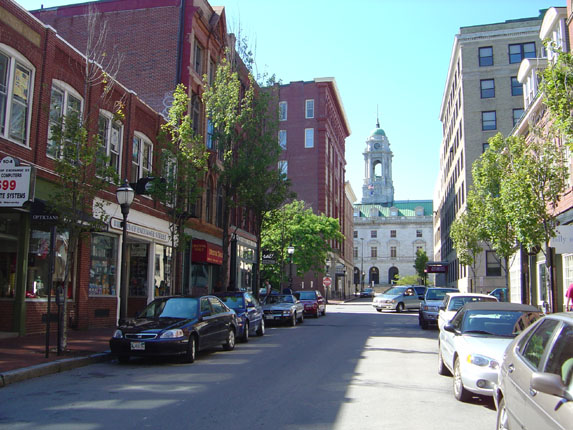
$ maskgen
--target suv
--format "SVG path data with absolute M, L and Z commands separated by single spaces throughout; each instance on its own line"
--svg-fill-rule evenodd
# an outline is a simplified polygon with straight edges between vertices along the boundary
M 424 299 L 424 295 L 426 290 L 426 286 L 412 285 L 406 286 L 396 286 L 391 288 L 382 294 L 376 295 L 373 300 L 373 306 L 379 313 L 383 310 L 394 310 L 397 312 L 401 312 L 405 310 L 413 309 L 417 310 L 420 306 L 420 302 Z
M 317 318 L 321 315 L 326 315 L 326 301 L 319 291 L 313 290 L 309 290 L 305 291 L 298 291 L 293 293 L 300 301 L 304 306 L 304 314 L 312 315 Z
M 458 290 L 453 288 L 428 288 L 423 301 L 420 306 L 419 317 L 419 324 L 421 328 L 425 330 L 429 327 L 429 324 L 437 325 L 439 307 L 442 303 L 447 293 L 452 292 L 458 292 Z

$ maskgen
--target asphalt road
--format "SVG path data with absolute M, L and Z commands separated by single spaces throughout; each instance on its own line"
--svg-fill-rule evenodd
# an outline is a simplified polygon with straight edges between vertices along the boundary
M 495 428 L 495 410 L 491 401 L 477 398 L 469 403 L 460 403 L 453 398 L 450 378 L 437 375 L 437 330 L 422 331 L 418 326 L 416 313 L 376 313 L 368 300 L 341 305 L 328 305 L 327 316 L 318 319 L 306 318 L 302 326 L 269 328 L 264 338 L 254 338 L 230 352 L 220 350 L 201 353 L 194 364 L 180 364 L 175 361 L 132 360 L 127 366 L 114 362 L 97 364 L 0 388 L 0 429 L 98 430 L 103 429 L 298 429 L 447 429 L 480 430 Z

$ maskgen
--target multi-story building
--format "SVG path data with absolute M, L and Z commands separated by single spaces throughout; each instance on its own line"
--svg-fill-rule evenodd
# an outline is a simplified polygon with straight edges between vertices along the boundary
M 165 114 L 172 101 L 172 94 L 177 84 L 182 83 L 187 87 L 191 98 L 191 113 L 195 132 L 204 137 L 206 147 L 211 153 L 209 171 L 203 181 L 203 194 L 189 210 L 190 216 L 184 232 L 193 239 L 184 259 L 183 283 L 185 289 L 203 288 L 208 291 L 219 287 L 222 263 L 223 229 L 222 204 L 223 198 L 215 166 L 222 157 L 211 137 L 212 126 L 206 117 L 201 98 L 204 88 L 204 75 L 211 84 L 218 63 L 225 55 L 225 48 L 229 46 L 234 59 L 239 63 L 239 77 L 247 87 L 247 72 L 238 55 L 233 55 L 234 37 L 227 33 L 225 11 L 224 7 L 211 7 L 207 0 L 148 0 L 144 1 L 108 0 L 104 2 L 93 2 L 55 7 L 32 11 L 37 18 L 56 29 L 60 35 L 74 44 L 81 52 L 85 52 L 88 38 L 88 21 L 95 12 L 100 22 L 106 22 L 105 47 L 107 53 L 119 53 L 123 58 L 116 77 L 158 112 Z M 238 208 L 231 213 L 231 230 L 237 234 L 229 250 L 230 259 L 234 264 L 229 273 L 229 284 L 239 288 L 252 288 L 252 269 L 256 256 L 256 242 L 250 217 L 245 224 Z
M 366 148 L 364 153 L 365 175 L 362 193 L 362 202 L 354 205 L 354 229 L 353 233 L 354 277 L 353 281 L 357 289 L 366 286 L 391 286 L 398 277 L 417 275 L 414 265 L 418 249 L 424 251 L 428 256 L 433 255 L 432 242 L 432 200 L 394 201 L 394 188 L 392 176 L 392 162 L 393 154 L 390 148 L 390 142 L 385 132 L 378 124 L 366 141 Z
M 472 285 L 472 277 L 469 268 L 459 263 L 449 235 L 451 225 L 459 212 L 464 210 L 467 193 L 472 184 L 471 167 L 487 146 L 488 139 L 498 133 L 508 136 L 523 114 L 523 86 L 518 80 L 518 69 L 523 58 L 535 58 L 543 47 L 539 37 L 542 15 L 536 17 L 505 21 L 500 23 L 463 27 L 455 37 L 440 112 L 440 120 L 443 126 L 443 138 L 440 149 L 440 171 L 434 195 L 434 260 L 447 263 L 447 285 L 456 287 L 463 291 L 485 292 L 506 285 L 501 263 L 494 252 L 488 249 L 477 258 L 477 285 Z
M 350 134 L 350 129 L 339 92 L 334 78 L 317 78 L 312 81 L 299 81 L 279 86 L 279 141 L 284 150 L 278 166 L 285 171 L 292 183 L 292 189 L 297 195 L 297 199 L 305 201 L 316 214 L 322 214 L 339 220 L 340 228 L 346 239 L 341 243 L 336 242 L 331 244 L 334 251 L 330 258 L 328 274 L 339 274 L 333 277 L 337 282 L 326 292 L 321 279 L 309 273 L 296 282 L 303 288 L 321 289 L 323 293 L 343 294 L 346 276 L 339 276 L 352 271 L 352 255 L 347 255 L 348 247 L 344 244 L 351 239 L 347 221 L 345 183 L 345 140 Z

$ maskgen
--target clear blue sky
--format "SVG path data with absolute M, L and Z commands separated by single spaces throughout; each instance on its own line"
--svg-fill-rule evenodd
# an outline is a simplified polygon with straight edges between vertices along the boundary
M 381 125 L 388 136 L 393 154 L 393 179 L 396 200 L 432 199 L 439 168 L 439 151 L 442 135 L 439 111 L 454 38 L 460 27 L 501 22 L 506 20 L 538 16 L 539 10 L 553 6 L 565 6 L 567 1 L 526 0 L 216 0 L 210 0 L 211 5 L 225 5 L 229 32 L 241 32 L 248 40 L 255 53 L 258 70 L 276 74 L 283 83 L 331 76 L 336 79 L 352 133 L 346 141 L 346 176 L 360 201 L 364 174 L 364 151 L 366 139 L 375 127 L 377 106 Z M 17 0 L 21 5 L 29 10 L 82 2 L 65 0 Z

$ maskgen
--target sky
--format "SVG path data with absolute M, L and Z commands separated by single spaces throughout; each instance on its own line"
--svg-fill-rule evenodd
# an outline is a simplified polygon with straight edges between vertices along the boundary
M 393 181 L 396 200 L 432 200 L 439 169 L 439 153 L 442 136 L 442 127 L 439 114 L 454 38 L 461 27 L 502 22 L 506 20 L 539 16 L 539 10 L 554 6 L 566 6 L 565 0 L 291 0 L 210 0 L 211 6 L 225 6 L 228 31 L 244 35 L 254 53 L 258 72 L 273 74 L 284 83 L 312 80 L 321 77 L 334 77 L 336 81 L 352 134 L 346 140 L 346 180 L 350 182 L 359 203 L 363 194 L 365 141 L 376 127 L 377 116 L 389 140 L 393 156 Z M 84 2 L 72 0 L 16 0 L 20 5 L 29 10 Z

